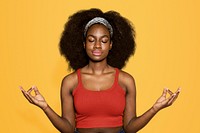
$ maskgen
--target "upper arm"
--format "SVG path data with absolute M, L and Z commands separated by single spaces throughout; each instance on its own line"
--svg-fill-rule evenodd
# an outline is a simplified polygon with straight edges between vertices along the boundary
M 72 126 L 73 127 L 75 127 L 75 113 L 74 109 L 73 100 L 72 92 L 75 87 L 76 87 L 77 83 L 77 77 L 75 73 L 73 73 L 69 75 L 64 78 L 61 85 L 61 102 L 62 114 L 62 118 L 64 118 L 68 120 Z
M 132 119 L 136 118 L 137 117 L 136 114 L 136 90 L 135 81 L 133 77 L 129 74 L 122 71 L 120 73 L 119 79 L 120 83 L 125 90 L 126 92 L 126 102 L 124 114 L 124 127 L 126 127 Z

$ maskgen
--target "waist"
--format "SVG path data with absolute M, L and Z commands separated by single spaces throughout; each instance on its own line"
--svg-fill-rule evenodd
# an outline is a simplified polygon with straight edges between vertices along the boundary
M 76 128 L 100 128 L 105 127 L 103 128 L 119 127 L 123 125 L 123 118 L 122 116 L 108 117 L 98 116 L 100 117 L 94 116 L 89 117 L 91 116 L 80 116 L 80 119 L 79 117 L 75 117 L 77 118 L 76 124 Z
M 81 128 L 75 129 L 77 130 L 73 133 L 125 133 L 122 127 L 114 127 L 112 128 Z

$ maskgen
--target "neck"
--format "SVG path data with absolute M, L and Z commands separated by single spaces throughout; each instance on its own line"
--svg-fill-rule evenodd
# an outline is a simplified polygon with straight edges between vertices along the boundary
M 106 60 L 104 61 L 98 62 L 94 62 L 90 61 L 87 67 L 87 69 L 91 71 L 91 73 L 97 74 L 101 74 L 105 72 L 110 66 L 108 65 Z

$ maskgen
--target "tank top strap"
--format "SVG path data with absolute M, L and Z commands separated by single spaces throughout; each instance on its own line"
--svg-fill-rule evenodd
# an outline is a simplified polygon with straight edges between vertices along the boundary
M 78 84 L 81 80 L 81 71 L 80 70 L 82 69 L 77 69 L 78 82 Z
M 115 77 L 115 83 L 118 83 L 119 73 L 119 69 L 117 68 L 115 68 L 116 72 Z
M 77 69 L 76 73 L 78 78 L 78 83 L 76 88 L 74 89 L 72 94 L 73 94 L 74 96 L 77 91 L 79 87 L 80 89 L 81 81 L 81 76 L 80 69 Z

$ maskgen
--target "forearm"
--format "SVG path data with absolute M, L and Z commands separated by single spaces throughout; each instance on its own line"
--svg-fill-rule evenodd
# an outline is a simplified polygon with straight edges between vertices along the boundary
M 153 118 L 158 111 L 156 110 L 152 107 L 153 108 L 151 108 L 143 114 L 141 116 L 131 119 L 127 126 L 125 127 L 124 127 L 126 131 L 126 133 L 135 133 L 141 129 L 146 125 L 147 125 L 149 121 Z
M 64 133 L 74 133 L 74 128 L 67 119 L 61 117 L 49 106 L 48 106 L 44 109 L 43 110 L 44 112 L 47 116 L 51 122 L 55 127 L 56 128 L 61 132 Z

